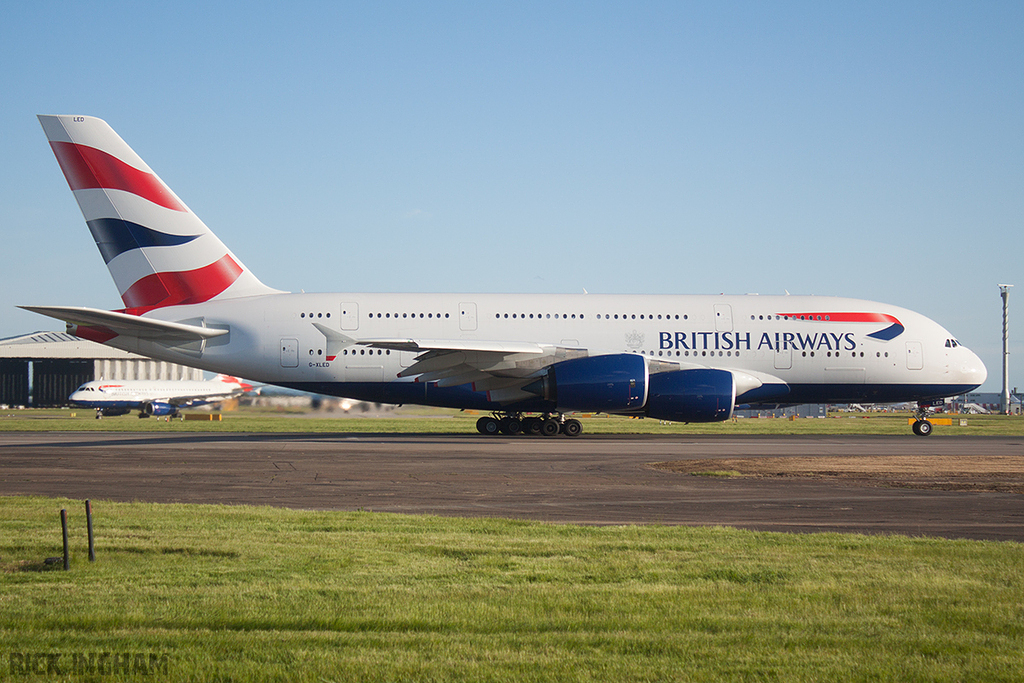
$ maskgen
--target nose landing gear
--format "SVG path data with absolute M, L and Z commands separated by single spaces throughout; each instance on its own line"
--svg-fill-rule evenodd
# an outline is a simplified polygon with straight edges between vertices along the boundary
M 912 426 L 912 430 L 915 435 L 922 436 L 927 436 L 931 434 L 933 429 L 932 423 L 926 419 L 917 419 Z
M 940 407 L 944 405 L 944 401 L 940 399 L 936 401 L 919 402 L 915 411 L 914 415 L 916 419 L 912 426 L 912 430 L 915 435 L 922 436 L 928 436 L 932 433 L 933 425 L 927 418 L 930 413 L 929 409 L 938 406 Z

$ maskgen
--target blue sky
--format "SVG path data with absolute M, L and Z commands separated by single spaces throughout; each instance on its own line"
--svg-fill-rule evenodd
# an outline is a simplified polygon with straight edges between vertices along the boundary
M 1004 3 L 684 3 L 442 3 L 89 3 L 35 2 L 6 6 L 0 28 L 0 231 L 0 338 L 56 325 L 14 307 L 18 304 L 63 304 L 118 308 L 121 302 L 34 116 L 40 113 L 87 114 L 104 118 L 264 282 L 280 289 L 315 291 L 428 291 L 817 294 L 851 296 L 902 305 L 933 317 L 981 355 L 991 371 L 987 389 L 999 389 L 1002 310 L 996 283 L 1014 283 L 1010 312 L 1024 308 L 1024 4 Z M 1011 350 L 1011 385 L 1024 386 L 1024 329 L 1018 325 Z

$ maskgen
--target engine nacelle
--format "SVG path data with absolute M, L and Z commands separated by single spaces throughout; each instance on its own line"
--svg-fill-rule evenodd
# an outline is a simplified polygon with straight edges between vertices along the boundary
M 554 403 L 560 411 L 608 412 L 612 413 L 640 409 L 645 403 L 648 379 L 648 367 L 645 357 L 634 354 L 615 354 L 574 359 L 554 364 L 540 380 L 524 387 L 524 391 L 535 393 Z
M 646 410 L 648 417 L 679 422 L 712 422 L 726 420 L 731 416 L 735 405 L 736 389 L 733 374 L 727 370 L 709 369 L 689 369 L 655 374 L 650 376 L 649 393 Z
M 156 402 L 147 402 L 141 406 L 141 415 L 145 417 L 156 416 L 163 416 L 172 415 L 177 413 L 177 408 L 171 404 Z

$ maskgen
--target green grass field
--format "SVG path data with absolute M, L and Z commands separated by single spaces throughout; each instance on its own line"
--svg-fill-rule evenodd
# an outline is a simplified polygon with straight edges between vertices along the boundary
M 501 520 L 474 520 L 243 507 L 95 503 L 98 563 L 87 563 L 82 502 L 32 498 L 0 498 L 0 680 L 369 681 L 951 680 L 1024 680 L 1024 548 L 1022 544 L 829 534 L 796 535 L 678 527 L 586 527 Z M 90 411 L 0 412 L 0 431 L 42 430 L 475 433 L 476 415 L 436 412 L 400 417 L 342 418 L 239 411 L 224 414 L 223 422 L 160 422 L 128 416 L 95 421 Z M 905 415 L 874 414 L 823 419 L 748 419 L 709 425 L 683 425 L 603 417 L 585 418 L 587 433 L 720 434 L 909 434 Z M 1024 419 L 968 415 L 966 426 L 935 427 L 938 435 L 1024 434 Z M 42 562 L 60 554 L 59 508 L 72 515 L 72 572 Z
M 84 510 L 80 501 L 0 497 L 0 630 L 3 646 L 0 679 L 24 680 L 35 665 L 40 680 L 303 681 L 677 681 L 1024 680 L 1024 548 L 1021 544 L 828 534 L 798 535 L 677 527 L 586 527 L 514 521 L 401 516 L 375 513 L 315 512 L 246 507 L 94 503 L 98 562 L 87 563 Z M 69 509 L 73 541 L 71 572 L 43 565 L 43 558 L 60 554 L 59 508 Z M 103 674 L 76 676 L 90 662 L 106 662 Z M 50 660 L 64 673 L 45 674 Z
M 376 417 L 353 417 L 327 414 L 245 409 L 223 413 L 221 422 L 141 419 L 133 414 L 96 420 L 92 410 L 40 410 L 0 410 L 0 431 L 253 432 L 468 433 L 476 434 L 475 423 L 481 413 L 423 409 Z M 835 413 L 825 419 L 743 418 L 720 423 L 698 424 L 663 423 L 656 420 L 605 416 L 583 417 L 584 434 L 669 434 L 836 435 L 851 434 L 910 435 L 909 413 Z M 952 416 L 954 426 L 936 425 L 933 435 L 1024 435 L 1024 417 L 991 415 Z

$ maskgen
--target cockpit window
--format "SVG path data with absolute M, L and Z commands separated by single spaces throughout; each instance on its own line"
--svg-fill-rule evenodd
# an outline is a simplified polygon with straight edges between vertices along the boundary
M 954 339 L 947 339 L 945 343 L 945 348 L 956 348 L 962 345 L 961 343 Z

